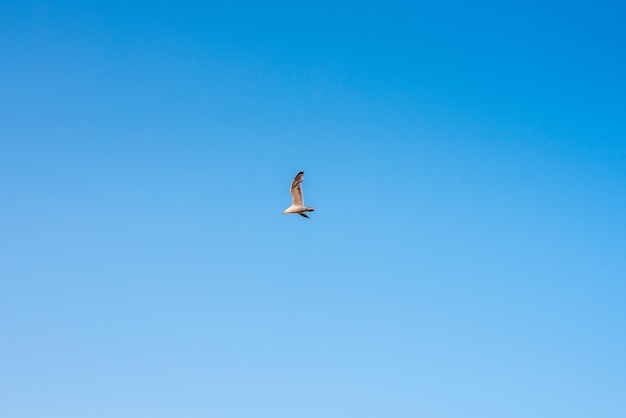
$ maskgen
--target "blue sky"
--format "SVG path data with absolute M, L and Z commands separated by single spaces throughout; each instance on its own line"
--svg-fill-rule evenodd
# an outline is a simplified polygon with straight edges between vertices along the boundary
M 88 2 L 7 0 L 0 7 L 0 415 L 14 418 L 47 417 L 436 417 L 440 418 L 625 417 L 626 157 L 625 7 L 617 2 L 527 2 L 521 6 L 490 2 L 265 2 Z M 305 202 L 317 208 L 309 220 L 279 213 L 290 205 L 289 182 L 303 168 Z

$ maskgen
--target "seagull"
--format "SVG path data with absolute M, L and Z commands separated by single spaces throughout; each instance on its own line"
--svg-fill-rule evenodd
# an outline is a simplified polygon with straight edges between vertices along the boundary
M 304 171 L 300 171 L 295 177 L 292 183 L 290 188 L 290 192 L 292 197 L 292 202 L 291 206 L 281 213 L 285 214 L 289 214 L 296 213 L 302 217 L 309 218 L 309 216 L 304 212 L 312 212 L 316 209 L 312 207 L 305 207 L 303 203 L 303 195 L 301 187 L 302 181 L 303 183 Z

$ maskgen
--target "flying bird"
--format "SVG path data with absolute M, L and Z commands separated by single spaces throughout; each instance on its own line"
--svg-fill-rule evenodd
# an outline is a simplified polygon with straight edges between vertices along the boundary
M 291 206 L 281 213 L 286 214 L 291 214 L 296 213 L 306 218 L 310 217 L 304 212 L 312 212 L 316 209 L 312 207 L 305 207 L 303 203 L 303 195 L 301 185 L 304 175 L 304 171 L 300 171 L 295 177 L 292 183 L 290 188 L 290 192 L 292 197 L 292 202 Z

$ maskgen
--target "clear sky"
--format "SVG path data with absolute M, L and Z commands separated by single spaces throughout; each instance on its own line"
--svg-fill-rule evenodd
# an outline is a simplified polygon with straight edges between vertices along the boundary
M 626 9 L 622 2 L 425 2 L 65 1 L 2 0 L 0 8 L 0 416 L 15 418 L 148 418 L 173 417 L 260 418 L 431 417 L 435 418 L 626 417 Z M 298 170 L 305 170 L 304 202 L 318 209 L 309 219 L 280 213 L 290 204 L 289 185 Z

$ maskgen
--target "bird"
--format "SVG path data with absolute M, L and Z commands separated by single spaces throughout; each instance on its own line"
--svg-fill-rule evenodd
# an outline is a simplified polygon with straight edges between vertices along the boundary
M 290 191 L 292 198 L 292 202 L 291 206 L 286 209 L 281 213 L 286 214 L 297 214 L 308 219 L 310 217 L 304 212 L 312 212 L 316 209 L 312 207 L 305 207 L 303 201 L 303 195 L 301 185 L 304 175 L 304 171 L 300 171 L 295 177 L 291 184 Z

